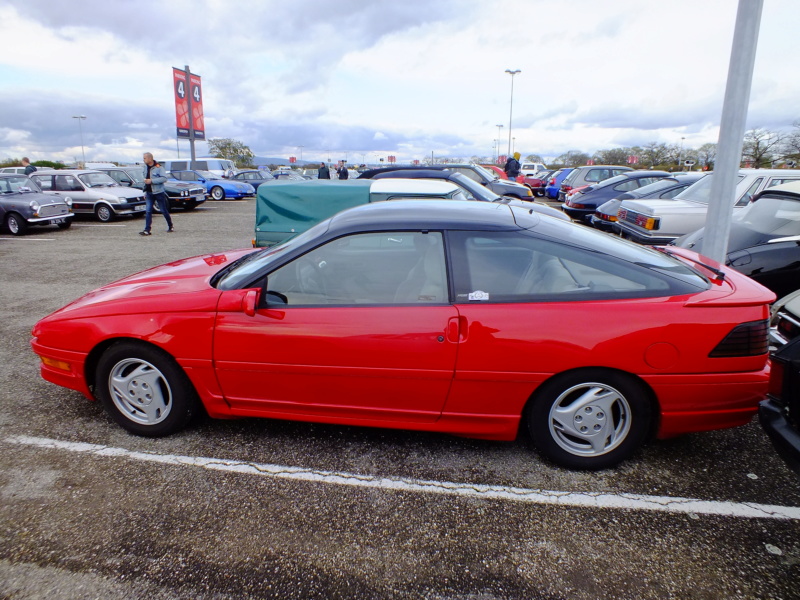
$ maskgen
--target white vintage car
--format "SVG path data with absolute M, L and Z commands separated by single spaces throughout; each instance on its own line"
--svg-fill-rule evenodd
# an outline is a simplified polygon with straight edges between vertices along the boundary
M 621 203 L 614 228 L 617 233 L 639 243 L 657 245 L 667 244 L 681 236 L 694 231 L 704 226 L 710 198 L 713 174 L 709 174 L 672 199 L 625 200 Z M 800 170 L 776 169 L 743 169 L 739 171 L 735 196 L 732 200 L 734 210 L 746 206 L 755 194 L 767 188 L 787 182 L 800 180 Z

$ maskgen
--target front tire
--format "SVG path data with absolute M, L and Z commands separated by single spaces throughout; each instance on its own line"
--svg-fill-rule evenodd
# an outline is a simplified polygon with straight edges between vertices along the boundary
M 19 236 L 24 235 L 28 230 L 29 225 L 26 220 L 16 213 L 12 212 L 7 215 L 6 220 L 6 227 L 12 235 Z
M 99 204 L 95 209 L 95 215 L 98 221 L 105 223 L 111 222 L 114 218 L 114 212 L 108 205 L 104 204 Z
M 593 470 L 611 468 L 632 455 L 645 441 L 649 433 L 653 416 L 648 390 L 640 383 L 629 376 L 613 371 L 598 369 L 586 369 L 553 378 L 538 389 L 528 414 L 528 424 L 534 443 L 545 457 L 559 465 L 570 469 Z
M 105 409 L 118 424 L 133 434 L 149 437 L 165 436 L 184 428 L 198 410 L 198 401 L 193 386 L 181 368 L 170 355 L 160 349 L 137 342 L 118 342 L 107 349 L 99 359 L 95 380 L 95 391 Z
M 63 223 L 58 223 L 57 226 L 60 229 L 65 230 L 70 228 L 72 224 L 72 219 L 68 219 Z
M 215 200 L 223 200 L 225 197 L 225 192 L 220 186 L 216 186 L 211 189 L 210 193 L 211 197 Z

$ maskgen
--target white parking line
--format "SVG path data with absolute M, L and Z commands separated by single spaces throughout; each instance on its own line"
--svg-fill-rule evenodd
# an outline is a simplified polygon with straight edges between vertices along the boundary
M 460 483 L 392 477 L 382 477 L 234 460 L 142 452 L 88 443 L 79 443 L 27 436 L 13 436 L 5 438 L 6 443 L 92 454 L 92 455 L 180 466 L 187 466 L 280 479 L 419 493 L 428 493 L 566 507 L 577 507 L 601 509 L 621 509 L 753 518 L 800 520 L 800 508 L 752 503 L 721 502 L 687 498 L 594 492 L 574 492 L 552 491 L 480 484 Z
M 75 223 L 71 226 L 76 227 L 127 227 L 127 224 L 120 224 L 98 223 Z
M 6 240 L 7 241 L 55 241 L 55 238 L 45 238 L 23 237 L 0 237 L 0 241 Z

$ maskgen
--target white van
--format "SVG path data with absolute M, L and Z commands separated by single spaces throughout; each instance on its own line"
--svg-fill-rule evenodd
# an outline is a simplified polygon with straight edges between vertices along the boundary
M 210 157 L 199 157 L 194 161 L 187 159 L 160 159 L 156 157 L 158 161 L 168 172 L 173 171 L 198 170 L 211 172 L 222 177 L 226 177 L 237 171 L 235 165 L 232 160 Z

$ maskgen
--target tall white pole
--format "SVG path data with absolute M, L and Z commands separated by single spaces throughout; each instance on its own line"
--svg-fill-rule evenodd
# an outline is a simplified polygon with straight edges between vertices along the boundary
M 504 71 L 511 75 L 511 87 L 510 106 L 509 127 L 508 131 L 509 135 L 508 144 L 508 155 L 511 156 L 512 127 L 513 107 L 513 98 L 514 76 L 522 71 L 518 70 L 510 70 L 508 69 Z
M 738 179 L 737 175 L 740 165 L 758 36 L 763 5 L 763 0 L 739 0 L 718 142 L 718 148 L 711 188 L 710 200 L 701 252 L 707 257 L 724 264 L 726 255 L 731 222 L 733 200 Z

